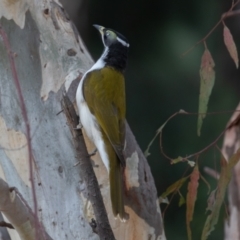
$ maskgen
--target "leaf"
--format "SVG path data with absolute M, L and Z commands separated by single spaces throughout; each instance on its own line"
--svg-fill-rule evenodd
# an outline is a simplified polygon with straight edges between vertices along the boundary
M 212 211 L 207 218 L 204 226 L 201 239 L 206 240 L 210 233 L 214 230 L 214 226 L 217 224 L 221 207 L 223 203 L 227 187 L 230 181 L 232 173 L 232 168 L 237 164 L 240 159 L 240 147 L 235 154 L 230 158 L 229 162 L 228 163 L 224 157 L 222 157 L 221 164 L 221 171 L 220 175 L 216 192 L 216 200 L 214 201 L 212 206 L 208 206 L 208 209 L 212 209 Z
M 176 191 L 182 187 L 182 186 L 188 178 L 189 177 L 186 177 L 182 178 L 177 181 L 168 187 L 166 191 L 159 197 L 164 198 L 165 198 L 170 194 Z
M 176 164 L 180 162 L 183 162 L 183 160 L 188 162 L 186 163 L 188 163 L 190 167 L 194 167 L 196 163 L 197 162 L 191 161 L 189 160 L 180 156 L 176 158 L 171 160 L 171 164 Z
M 203 54 L 201 62 L 200 75 L 201 82 L 200 83 L 199 107 L 198 114 L 199 112 L 198 118 L 197 129 L 197 133 L 199 137 L 201 133 L 201 130 L 202 124 L 203 122 L 204 117 L 205 118 L 207 110 L 209 98 L 210 97 L 215 80 L 215 72 L 213 68 L 214 68 L 215 64 L 213 59 L 212 58 L 211 54 L 208 49 L 205 49 L 204 53 Z
M 169 201 L 167 197 L 165 198 L 159 197 L 159 204 L 163 203 L 168 204 L 169 204 Z
M 207 202 L 207 206 L 206 211 L 210 210 L 211 212 L 213 209 L 214 204 L 216 201 L 216 190 L 218 189 L 216 189 L 212 191 L 209 196 Z
M 185 199 L 181 193 L 180 192 L 179 190 L 180 199 L 179 200 L 179 205 L 178 203 L 179 207 L 180 207 L 184 204 L 186 203 Z
M 236 46 L 231 33 L 228 27 L 225 25 L 223 30 L 224 42 L 231 57 L 235 63 L 236 64 L 236 68 L 238 68 L 239 64 L 238 54 Z
M 180 109 L 179 112 L 181 114 L 188 114 L 188 112 L 184 111 L 186 110 Z
M 178 158 L 174 159 L 171 160 L 171 164 L 175 164 L 181 162 L 182 162 L 183 159 L 180 155 Z
M 200 174 L 199 173 L 198 165 L 196 163 L 196 165 L 193 170 L 193 171 L 190 176 L 190 181 L 188 185 L 188 190 L 186 202 L 187 209 L 186 212 L 186 220 L 188 239 L 191 240 L 192 238 L 191 230 L 190 226 L 190 222 L 192 221 L 194 210 L 195 203 L 197 196 L 197 191 L 199 183 L 198 181 L 199 179 Z
M 192 167 L 194 167 L 196 163 L 196 162 L 188 160 L 187 163 Z

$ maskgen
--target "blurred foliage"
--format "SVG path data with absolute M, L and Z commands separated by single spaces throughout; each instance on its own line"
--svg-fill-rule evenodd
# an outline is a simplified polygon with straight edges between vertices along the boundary
M 232 1 L 207 0 L 199 1 L 184 0 L 180 1 L 138 0 L 125 0 L 119 1 L 111 0 L 82 0 L 79 8 L 75 8 L 74 20 L 90 52 L 96 61 L 103 49 L 101 41 L 97 32 L 91 24 L 97 24 L 112 28 L 120 32 L 127 37 L 130 43 L 130 48 L 128 68 L 126 73 L 127 119 L 143 152 L 158 128 L 165 122 L 168 117 L 180 109 L 190 112 L 197 112 L 200 82 L 199 72 L 201 59 L 204 49 L 203 44 L 199 45 L 184 57 L 180 56 L 189 48 L 204 37 L 218 21 L 223 13 L 230 8 Z M 201 137 L 197 137 L 197 115 L 180 115 L 169 122 L 163 131 L 163 144 L 165 152 L 171 157 L 186 156 L 200 150 L 212 142 L 224 128 L 232 113 L 222 113 L 214 115 L 206 115 L 201 132 Z M 206 41 L 215 63 L 216 79 L 212 94 L 209 101 L 208 112 L 234 110 L 239 102 L 239 92 L 240 86 L 239 73 L 228 53 L 223 40 L 223 27 L 221 24 Z M 170 185 L 188 173 L 189 167 L 186 163 L 180 163 L 173 165 L 161 155 L 159 145 L 159 138 L 150 149 L 151 154 L 148 158 L 159 195 L 163 193 Z M 161 208 L 164 213 L 164 221 L 167 240 L 187 240 L 186 221 L 186 206 L 178 207 L 179 198 L 175 196 L 165 212 L 166 205 L 162 204 Z M 193 239 L 199 239 L 207 216 L 206 212 L 208 187 L 200 179 L 200 182 L 194 215 L 191 223 Z M 199 170 L 211 185 L 212 189 L 216 188 L 217 181 L 203 173 L 203 167 L 208 166 L 219 171 L 220 167 L 219 153 L 216 148 L 212 148 L 199 157 Z M 239 24 L 240 16 L 235 16 L 225 21 L 232 33 L 238 49 L 240 49 L 240 39 Z M 222 208 L 220 219 L 214 232 L 210 235 L 209 239 L 223 239 L 224 222 L 227 215 L 224 208 Z M 72 4 L 75 0 L 68 0 L 66 4 L 66 10 Z M 186 196 L 187 187 L 183 187 L 182 194 Z M 217 144 L 221 148 L 221 141 Z

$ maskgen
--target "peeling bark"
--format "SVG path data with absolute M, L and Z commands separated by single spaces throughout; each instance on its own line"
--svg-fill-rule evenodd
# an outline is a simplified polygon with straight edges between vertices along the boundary
M 229 217 L 225 223 L 225 240 L 240 240 L 240 162 L 234 168 L 232 174 L 232 178 L 229 185 L 228 192 L 228 199 Z M 224 156 L 227 160 L 239 149 L 240 145 L 240 127 L 239 121 L 226 131 L 224 138 L 222 150 Z M 238 110 L 232 116 L 228 124 L 228 126 L 238 119 L 236 118 L 240 119 L 240 103 L 235 110 Z
M 76 152 L 70 129 L 64 113 L 62 113 L 61 100 L 65 91 L 70 99 L 74 103 L 77 85 L 85 71 L 90 68 L 93 62 L 78 33 L 58 1 L 42 0 L 23 0 L 19 1 L 5 0 L 0 0 L 0 24 L 7 36 L 12 52 L 8 52 L 5 44 L 0 36 L 0 147 L 1 154 L 0 161 L 0 175 L 10 187 L 16 187 L 31 211 L 34 218 L 34 208 L 37 209 L 39 228 L 35 218 L 33 229 L 46 233 L 53 239 L 99 239 L 99 235 L 93 231 L 91 219 L 95 218 L 83 178 L 81 174 L 81 165 L 77 165 Z M 109 220 L 116 239 L 165 239 L 160 209 L 157 200 L 157 194 L 150 168 L 128 126 L 127 131 L 127 143 L 125 155 L 127 159 L 126 180 L 127 189 L 125 193 L 126 209 L 130 219 L 125 223 L 115 220 L 112 214 L 110 202 L 108 176 L 98 154 L 93 157 L 93 164 L 108 215 Z M 9 59 L 9 53 L 13 58 L 20 87 L 16 88 L 15 79 Z M 27 115 L 28 123 L 22 113 L 22 102 L 19 98 L 19 88 L 23 97 Z M 19 239 L 16 234 L 21 232 L 17 229 L 9 231 L 13 240 Z M 89 153 L 95 148 L 89 140 L 85 137 Z M 32 160 L 32 181 L 30 181 L 29 160 Z M 28 137 L 26 126 L 29 126 L 30 137 Z M 12 218 L 5 215 L 13 225 Z M 29 155 L 29 142 L 32 149 Z M 36 194 L 36 203 L 32 191 Z M 25 237 L 21 239 L 30 239 Z

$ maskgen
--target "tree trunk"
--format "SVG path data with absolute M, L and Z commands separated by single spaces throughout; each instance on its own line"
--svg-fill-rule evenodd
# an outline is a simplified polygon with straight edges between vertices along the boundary
M 89 182 L 84 181 L 82 165 L 78 164 L 77 153 L 70 125 L 61 106 L 64 91 L 71 101 L 75 101 L 76 88 L 84 72 L 89 69 L 93 62 L 78 33 L 59 3 L 48 0 L 0 0 L 0 83 L 0 144 L 1 148 L 0 163 L 0 175 L 3 180 L 0 181 L 0 204 L 3 215 L 16 228 L 9 231 L 12 239 L 42 239 L 96 239 L 103 238 L 99 232 L 95 233 L 92 219 L 99 223 L 93 211 L 89 194 L 94 196 L 95 192 L 89 192 Z M 97 153 L 93 158 L 93 165 L 99 184 L 110 223 L 116 239 L 165 239 L 163 225 L 156 190 L 150 169 L 144 156 L 139 148 L 129 127 L 127 127 L 127 143 L 125 156 L 127 156 L 126 183 L 127 189 L 125 194 L 126 202 L 126 210 L 129 215 L 129 220 L 125 223 L 115 220 L 112 214 L 110 201 L 108 175 Z M 86 142 L 89 152 L 95 148 L 85 136 Z M 103 227 L 99 225 L 95 229 Z
M 240 240 L 240 162 L 238 162 L 234 168 L 232 173 L 232 177 L 228 189 L 228 201 L 229 217 L 225 223 L 225 240 Z M 232 127 L 226 131 L 224 138 L 222 151 L 224 156 L 227 160 L 240 148 L 240 125 L 238 120 L 237 124 Z M 236 110 L 230 120 L 228 125 L 238 118 L 240 119 L 240 103 Z

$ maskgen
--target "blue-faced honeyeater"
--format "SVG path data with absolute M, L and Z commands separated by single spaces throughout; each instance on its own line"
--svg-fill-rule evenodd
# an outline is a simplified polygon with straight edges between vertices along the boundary
M 115 217 L 119 216 L 120 219 L 124 221 L 125 217 L 123 194 L 123 173 L 125 166 L 125 160 L 123 152 L 125 141 L 125 115 L 126 111 L 125 94 L 125 82 L 123 73 L 126 67 L 129 45 L 127 39 L 121 34 L 111 29 L 97 25 L 93 25 L 100 33 L 102 41 L 104 45 L 104 50 L 101 56 L 98 60 L 84 75 L 78 87 L 76 97 L 79 114 L 81 123 L 87 135 L 95 145 L 108 172 L 110 185 L 110 195 L 112 206 L 112 210 Z

